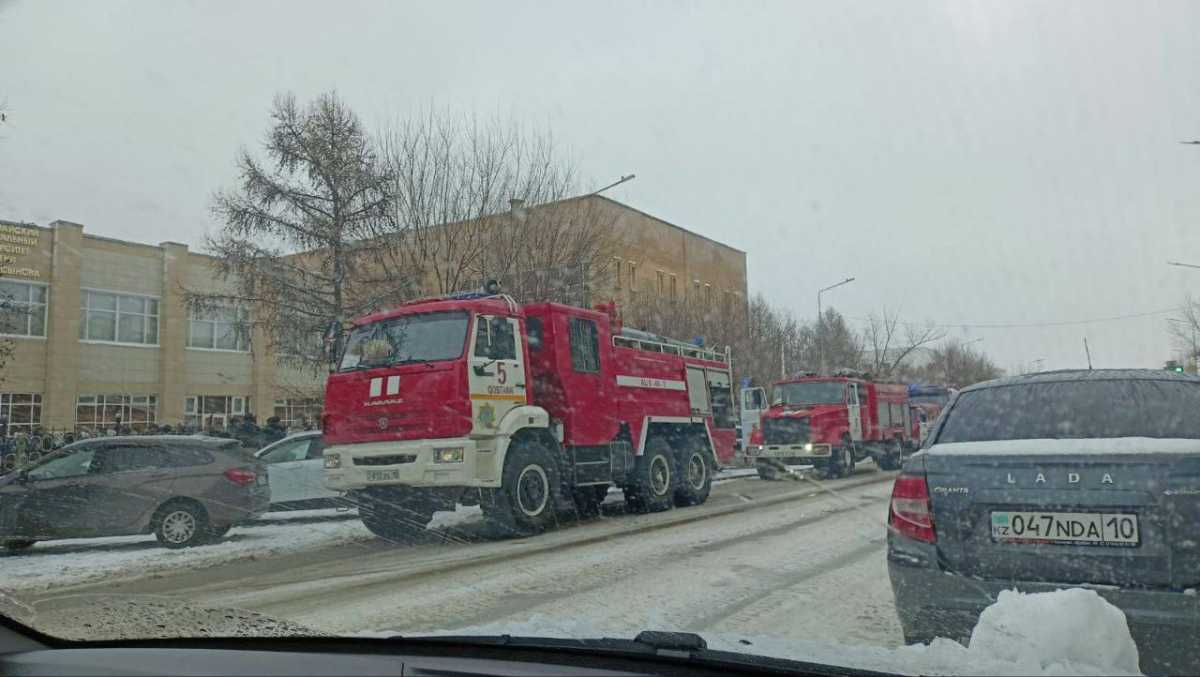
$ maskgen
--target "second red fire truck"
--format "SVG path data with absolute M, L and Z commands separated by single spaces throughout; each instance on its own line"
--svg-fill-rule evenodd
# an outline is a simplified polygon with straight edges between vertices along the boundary
M 762 412 L 758 427 L 751 436 L 747 454 L 755 460 L 759 474 L 765 479 L 775 479 L 785 465 L 812 465 L 829 477 L 843 477 L 849 475 L 858 461 L 872 457 L 881 469 L 899 469 L 904 449 L 912 448 L 914 441 L 907 386 L 902 384 L 875 382 L 862 375 L 845 373 L 835 376 L 802 375 L 773 384 L 771 406 Z M 743 401 L 748 401 L 747 391 L 743 391 Z
M 435 511 L 453 509 L 456 504 L 481 504 L 486 516 L 516 533 L 533 533 L 548 527 L 566 513 L 597 514 L 610 486 L 620 487 L 633 509 L 650 512 L 705 502 L 716 467 L 732 459 L 735 429 L 729 351 L 715 351 L 624 327 L 613 303 L 586 309 L 550 303 L 522 305 L 503 295 L 478 293 L 420 301 L 359 319 L 350 331 L 338 365 L 327 381 L 324 422 L 326 487 L 347 492 L 370 531 L 389 539 L 407 539 L 424 530 Z

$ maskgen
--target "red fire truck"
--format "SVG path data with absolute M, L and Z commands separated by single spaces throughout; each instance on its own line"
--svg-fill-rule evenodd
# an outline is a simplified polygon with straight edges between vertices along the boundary
M 904 449 L 913 447 L 913 429 L 906 385 L 871 381 L 865 376 L 845 372 L 835 376 L 802 375 L 775 383 L 770 407 L 762 413 L 760 426 L 752 436 L 749 454 L 755 460 L 760 477 L 771 479 L 778 477 L 780 465 L 812 464 L 827 477 L 843 477 L 849 475 L 858 461 L 872 457 L 881 469 L 899 469 Z
M 596 515 L 610 485 L 622 488 L 628 505 L 646 513 L 705 502 L 716 466 L 732 459 L 735 431 L 729 354 L 623 327 L 614 303 L 591 310 L 550 303 L 520 305 L 504 295 L 477 293 L 414 302 L 359 319 L 350 330 L 337 367 L 327 380 L 324 422 L 326 487 L 347 492 L 370 531 L 389 539 L 407 539 L 424 530 L 435 511 L 479 503 L 489 519 L 521 534 L 540 532 L 566 513 Z

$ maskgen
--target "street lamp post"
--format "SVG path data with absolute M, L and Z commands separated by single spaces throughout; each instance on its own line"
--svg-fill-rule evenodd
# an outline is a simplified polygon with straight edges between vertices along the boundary
M 821 295 L 825 292 L 854 281 L 855 277 L 849 277 L 842 281 L 824 288 L 818 290 L 817 297 L 817 306 L 818 312 L 816 332 L 818 359 L 818 368 L 822 375 L 825 371 L 823 347 L 823 331 L 822 333 L 823 321 Z

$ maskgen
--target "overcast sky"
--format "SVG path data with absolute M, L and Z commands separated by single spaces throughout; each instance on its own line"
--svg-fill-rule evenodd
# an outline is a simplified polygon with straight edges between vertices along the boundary
M 1151 313 L 1180 305 L 1190 289 L 1200 294 L 1200 271 L 1166 266 L 1167 259 L 1200 262 L 1200 147 L 1177 143 L 1200 135 L 1200 2 L 890 2 L 422 2 L 69 2 L 0 0 L 0 101 L 7 100 L 9 123 L 0 129 L 0 217 L 46 224 L 58 218 L 84 223 L 91 233 L 153 243 L 174 239 L 198 246 L 213 224 L 206 209 L 212 190 L 230 183 L 236 149 L 260 142 L 273 93 L 290 89 L 303 99 L 335 87 L 371 127 L 432 105 L 509 117 L 551 129 L 598 186 L 629 172 L 638 177 L 609 196 L 749 252 L 750 288 L 803 316 L 815 315 L 816 290 L 853 274 L 857 281 L 827 294 L 824 300 L 854 320 L 887 306 L 909 320 L 952 324 L 951 335 L 973 338 L 1006 369 L 1043 357 L 1047 368 L 1085 366 L 1081 338 L 1088 336 L 1096 366 L 1160 366 L 1172 351 L 1164 314 L 1062 327 L 987 328 L 964 325 L 1070 322 Z

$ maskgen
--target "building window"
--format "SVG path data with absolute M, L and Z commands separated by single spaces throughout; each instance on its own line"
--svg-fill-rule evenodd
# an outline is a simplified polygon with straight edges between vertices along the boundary
M 0 418 L 7 419 L 9 432 L 31 432 L 40 426 L 41 421 L 42 395 L 35 393 L 0 393 Z
M 9 335 L 46 337 L 47 289 L 45 285 L 4 280 L 0 280 L 0 334 Z
M 135 431 L 144 431 L 157 420 L 157 399 L 156 395 L 138 394 L 97 394 L 95 395 L 79 395 L 77 399 L 76 422 L 76 430 L 106 430 L 118 423 Z
M 250 406 L 250 398 L 239 396 L 187 396 L 185 400 L 185 423 L 192 427 L 205 430 L 212 429 L 222 429 L 228 427 L 233 417 L 246 414 Z
M 243 308 L 228 308 L 193 309 L 189 327 L 188 346 L 192 348 L 247 352 L 250 347 L 246 329 L 248 322 L 248 312 Z
M 317 398 L 290 398 L 274 400 L 273 416 L 278 417 L 282 425 L 287 429 L 308 430 L 319 428 L 323 406 L 322 400 Z
M 711 284 L 704 284 L 704 298 L 705 304 L 711 306 L 712 304 L 712 289 Z
M 676 301 L 678 297 L 677 286 L 677 276 L 674 274 L 670 274 L 670 292 L 669 297 L 671 301 Z
M 636 262 L 630 261 L 628 263 L 628 286 L 631 293 L 636 293 L 637 289 L 637 266 Z
M 576 372 L 594 373 L 600 371 L 598 333 L 595 321 L 579 318 L 569 318 L 569 337 L 572 366 Z
M 151 297 L 124 295 L 98 291 L 84 290 L 82 297 L 80 336 L 82 340 L 147 345 L 158 345 L 159 301 Z
M 665 283 L 665 273 L 661 270 L 656 270 L 657 284 L 657 293 L 660 298 L 664 296 L 666 288 Z
M 612 262 L 613 270 L 613 289 L 621 289 L 622 285 L 622 276 L 621 272 L 622 268 L 622 260 L 618 257 L 614 257 Z

